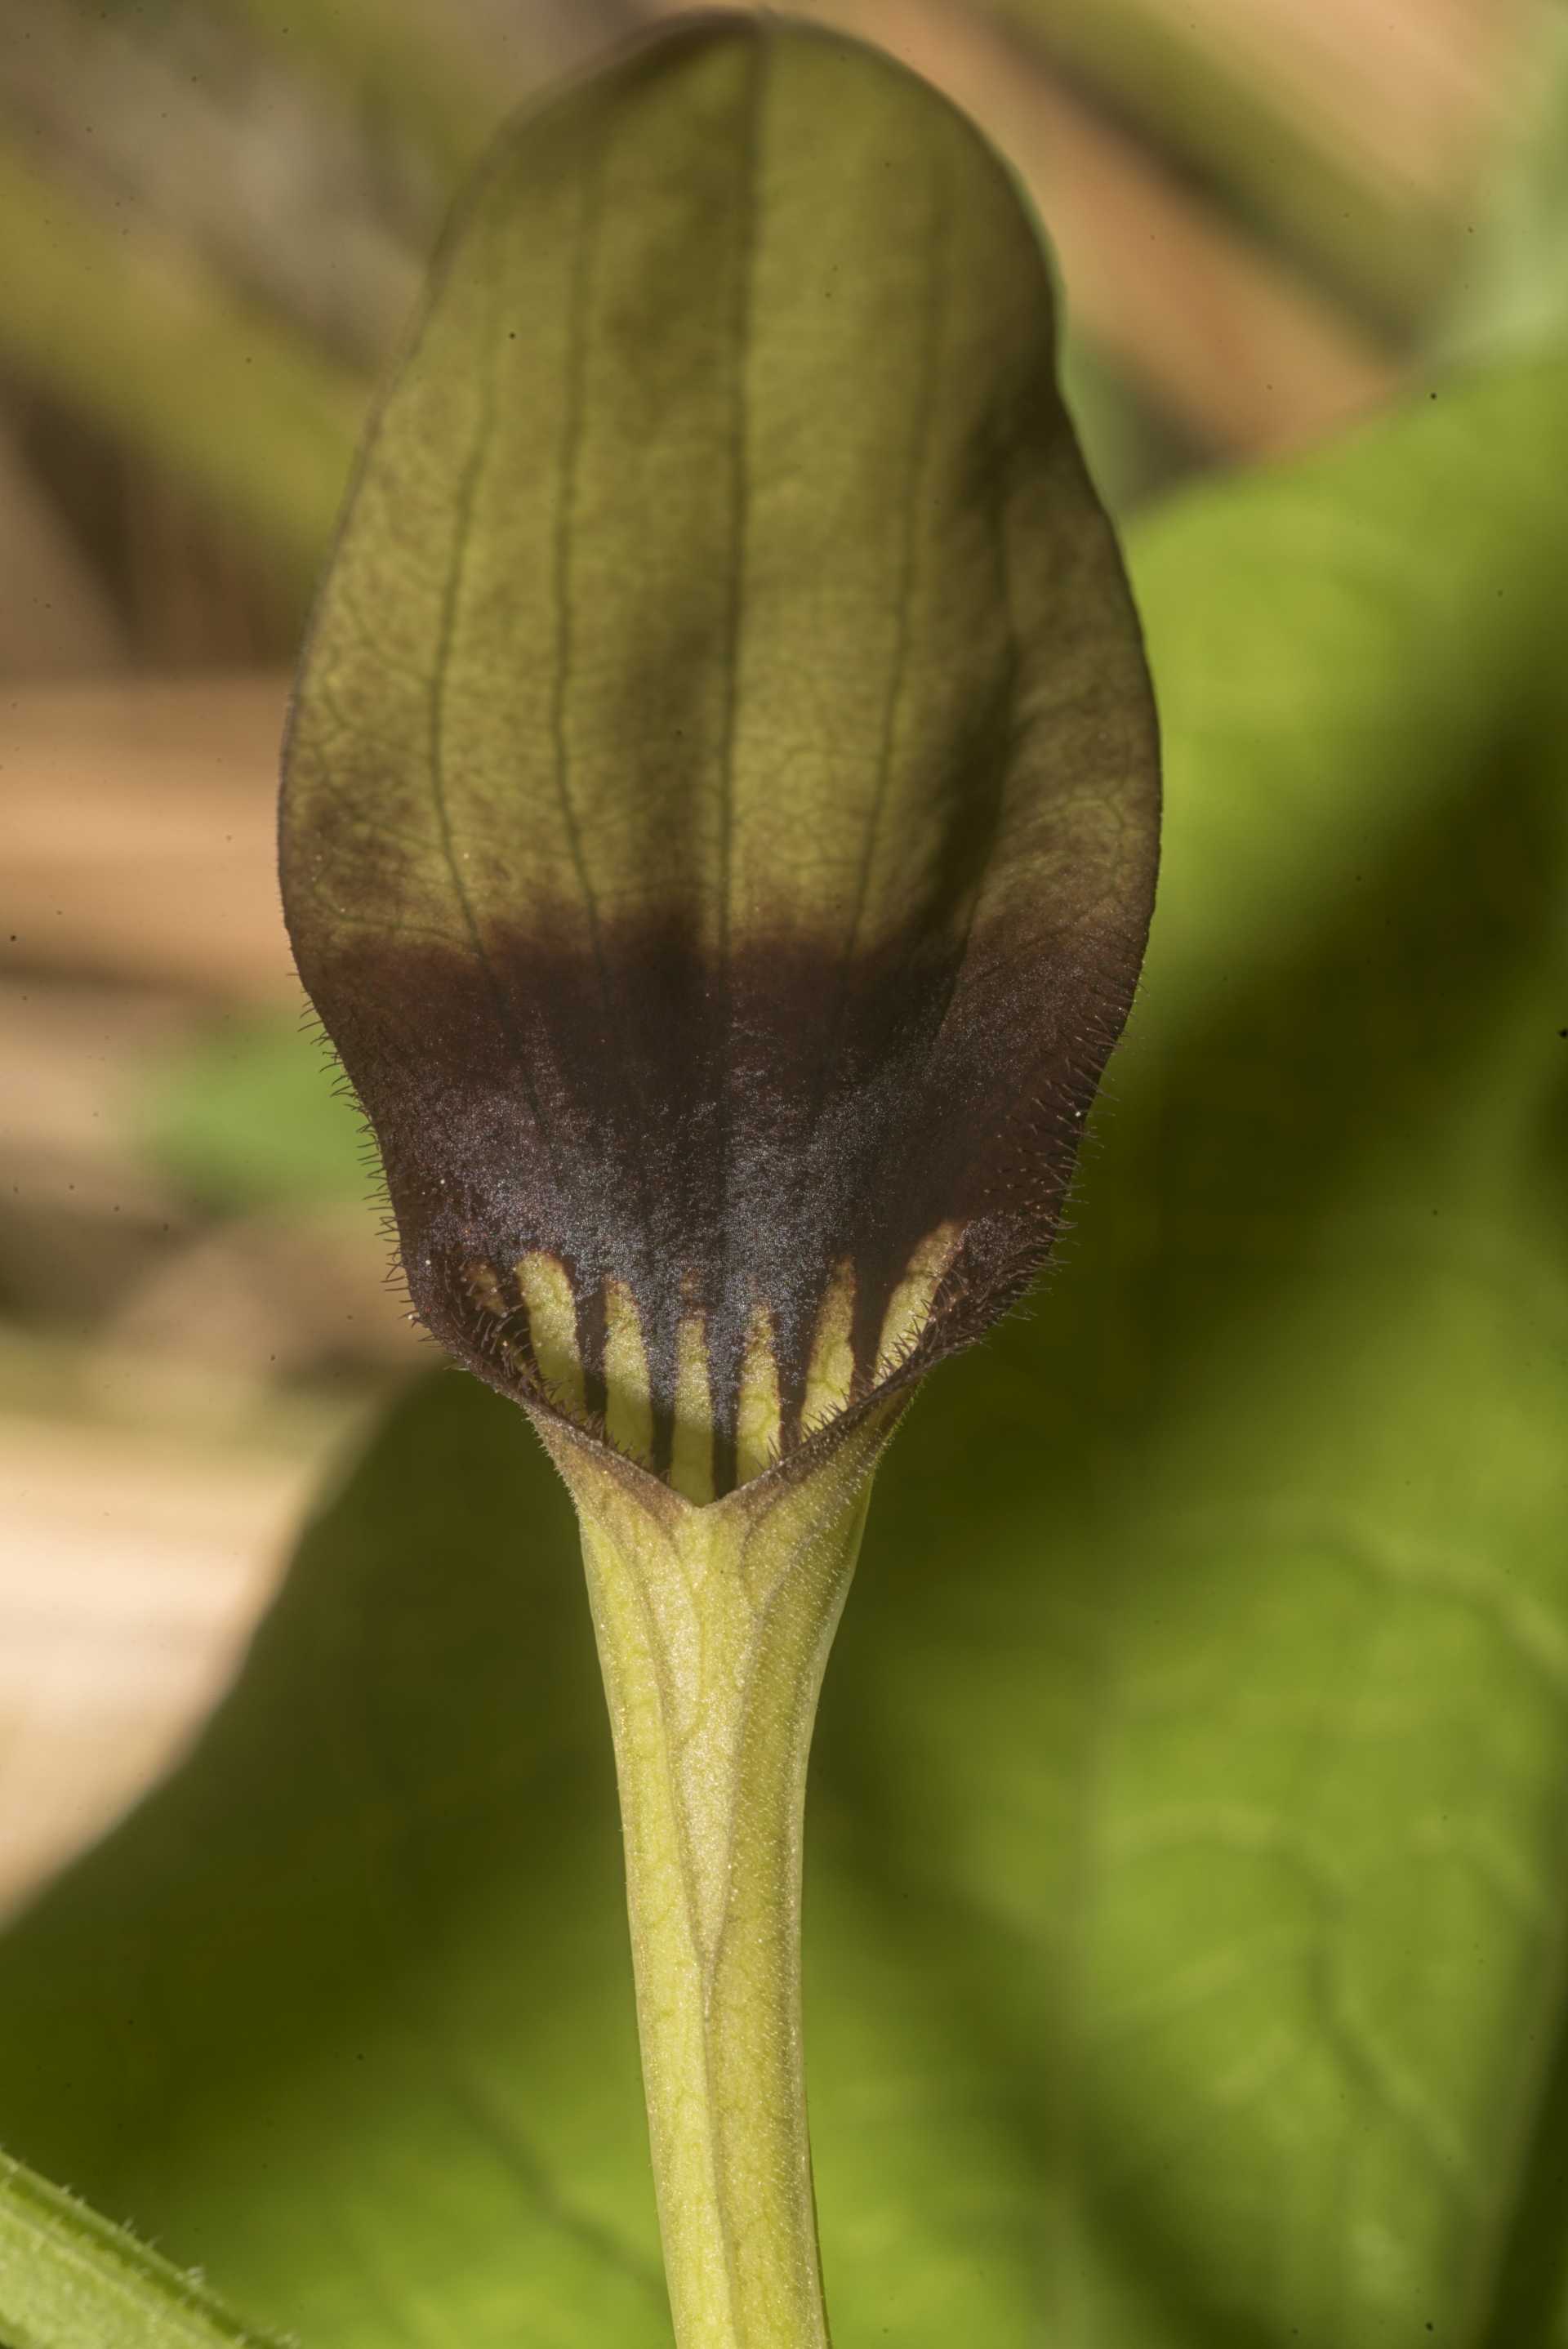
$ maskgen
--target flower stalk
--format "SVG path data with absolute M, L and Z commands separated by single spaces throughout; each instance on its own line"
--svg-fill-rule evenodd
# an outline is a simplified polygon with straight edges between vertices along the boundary
M 800 2004 L 800 1907 L 803 1815 L 808 1754 L 824 1666 L 858 1554 L 874 1459 L 888 1433 L 884 1408 L 805 1479 L 771 1476 L 707 1506 L 696 1505 L 586 1448 L 569 1430 L 544 1431 L 579 1506 L 589 1593 L 614 1739 L 645 2082 L 666 2273 L 679 2349 L 824 2349 L 829 2338 L 820 2278 L 808 2131 Z

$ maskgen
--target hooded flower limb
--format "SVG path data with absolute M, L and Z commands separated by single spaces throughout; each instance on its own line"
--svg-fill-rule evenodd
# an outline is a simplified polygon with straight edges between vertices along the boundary
M 1055 388 L 1050 286 L 1034 231 L 996 158 L 944 99 L 872 51 L 797 25 L 722 15 L 686 20 L 509 130 L 452 226 L 419 329 L 372 432 L 306 652 L 287 749 L 283 826 L 284 903 L 302 974 L 377 1131 L 415 1306 L 457 1359 L 528 1407 L 577 1498 L 617 1743 L 660 2205 L 682 2345 L 822 2341 L 800 2090 L 796 1975 L 799 1795 L 815 1694 L 878 1451 L 921 1373 L 1010 1303 L 1047 1256 L 1093 1088 L 1127 1013 L 1150 915 L 1158 818 L 1154 722 L 1138 629 L 1118 555 Z

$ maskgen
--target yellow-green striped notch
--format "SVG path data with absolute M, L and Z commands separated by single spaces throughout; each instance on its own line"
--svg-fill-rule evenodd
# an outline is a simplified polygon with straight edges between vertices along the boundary
M 891 1377 L 918 1344 L 962 1237 L 957 1224 L 945 1222 L 918 1245 L 888 1300 L 868 1381 L 859 1381 L 852 1344 L 857 1274 L 847 1257 L 837 1266 L 819 1308 L 805 1377 L 799 1435 L 809 1437 L 841 1415 L 858 1394 Z M 515 1373 L 530 1369 L 563 1416 L 586 1424 L 589 1385 L 575 1294 L 566 1267 L 552 1253 L 527 1252 L 512 1268 L 520 1306 L 510 1303 L 497 1268 L 475 1258 L 463 1270 L 475 1306 L 499 1325 L 495 1350 Z M 654 1466 L 655 1413 L 642 1315 L 629 1285 L 613 1278 L 603 1289 L 603 1434 L 614 1448 L 645 1469 Z M 698 1506 L 717 1498 L 711 1360 L 705 1315 L 694 1304 L 677 1323 L 672 1438 L 666 1480 L 674 1491 Z M 737 1402 L 735 1482 L 743 1485 L 778 1462 L 783 1451 L 783 1413 L 773 1316 L 761 1304 L 753 1310 L 745 1340 Z

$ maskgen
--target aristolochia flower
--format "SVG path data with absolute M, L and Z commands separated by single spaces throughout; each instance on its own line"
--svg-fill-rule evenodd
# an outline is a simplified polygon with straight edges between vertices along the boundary
M 1150 915 L 1157 834 L 1155 727 L 1137 626 L 1119 557 L 1055 387 L 1049 282 L 1032 228 L 1002 166 L 944 100 L 872 51 L 796 26 L 719 16 L 684 23 L 509 131 L 449 234 L 422 323 L 371 435 L 304 661 L 286 758 L 283 882 L 300 969 L 377 1132 L 417 1309 L 458 1360 L 529 1408 L 578 1499 L 618 1744 L 660 2200 L 682 2344 L 820 2340 L 792 2000 L 799 1779 L 817 1685 L 877 1451 L 919 1374 L 1016 1299 L 1049 1249 L 1086 1111 L 1129 1006 Z M 736 2096 L 772 2116 L 760 2153 L 734 2116 Z M 659 2054 L 687 1991 L 691 2032 Z M 676 1884 L 678 1931 L 646 1887 Z

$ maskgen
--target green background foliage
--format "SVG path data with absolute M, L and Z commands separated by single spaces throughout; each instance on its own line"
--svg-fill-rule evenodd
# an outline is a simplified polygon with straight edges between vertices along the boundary
M 227 1020 L 221 1029 L 167 1055 L 140 1109 L 140 1138 L 150 1161 L 181 1185 L 182 1192 L 217 1208 L 233 1210 L 353 1202 L 379 1188 L 373 1141 L 337 1082 L 328 1081 L 325 1046 L 310 1050 L 299 1025 L 260 1017 Z
M 1169 810 L 1162 892 L 1143 992 L 1095 1122 L 1057 1269 L 1030 1308 L 934 1380 L 886 1464 L 823 1702 L 808 1831 L 807 2013 L 825 2271 L 840 2341 L 1075 2349 L 1545 2349 L 1568 2340 L 1562 2252 L 1568 2158 L 1568 1558 L 1563 1557 L 1568 987 L 1563 943 L 1568 363 L 1547 360 L 1452 382 L 1330 451 L 1186 498 L 1138 527 L 1130 549 L 1167 730 Z M 311 1528 L 238 1687 L 181 1774 L 41 1901 L 0 1946 L 0 2123 L 15 2151 L 207 2272 L 236 2305 L 322 2349 L 667 2341 L 642 2128 L 609 1754 L 568 1505 L 519 1415 L 453 1372 L 414 1390 Z

